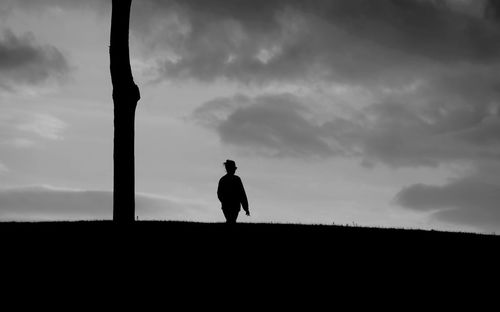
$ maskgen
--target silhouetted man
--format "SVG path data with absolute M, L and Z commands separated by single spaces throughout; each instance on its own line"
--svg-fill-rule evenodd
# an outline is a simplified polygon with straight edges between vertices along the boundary
M 222 210 L 226 219 L 226 223 L 231 224 L 235 224 L 241 207 L 242 206 L 247 216 L 250 216 L 247 197 L 241 179 L 235 173 L 237 168 L 235 162 L 232 160 L 227 160 L 224 164 L 227 174 L 222 177 L 219 181 L 217 193 L 219 199 L 222 205 Z

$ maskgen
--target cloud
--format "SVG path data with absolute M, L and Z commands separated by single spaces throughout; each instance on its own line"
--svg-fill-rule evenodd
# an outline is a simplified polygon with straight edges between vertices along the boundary
M 395 197 L 395 202 L 404 207 L 417 211 L 430 212 L 435 219 L 448 222 L 475 226 L 487 230 L 496 230 L 500 229 L 500 209 L 498 205 L 500 202 L 500 185 L 497 183 L 486 182 L 468 176 L 463 178 L 457 179 L 441 186 L 421 184 L 415 184 L 402 189 Z
M 0 174 L 3 174 L 9 171 L 8 167 L 3 163 L 0 160 Z
M 0 6 L 0 14 L 9 15 L 15 10 L 21 10 L 39 14 L 49 10 L 67 10 L 71 9 L 86 10 L 90 10 L 98 12 L 101 12 L 110 6 L 111 1 L 103 0 L 88 0 L 84 1 L 74 0 L 3 0 Z
M 276 95 L 264 95 L 253 98 L 240 95 L 230 98 L 221 98 L 210 101 L 193 112 L 194 119 L 203 124 L 212 128 L 218 133 L 223 143 L 245 148 L 246 151 L 251 151 L 273 157 L 324 157 L 333 154 L 334 150 L 330 147 L 320 126 L 310 119 L 312 112 L 295 97 L 290 94 L 280 94 Z
M 70 68 L 64 55 L 56 47 L 48 45 L 39 45 L 36 41 L 32 33 L 27 33 L 19 36 L 15 34 L 7 28 L 0 39 L 0 88 L 6 90 L 12 91 L 17 89 L 21 86 L 30 85 L 38 85 L 49 80 L 53 80 L 60 81 L 68 75 Z
M 0 189 L 0 220 L 16 220 L 20 221 L 33 220 L 73 220 L 106 219 L 112 219 L 112 192 L 108 191 L 64 189 L 45 186 L 28 186 L 14 188 Z M 191 215 L 201 210 L 201 207 L 196 204 L 181 201 L 164 197 L 145 194 L 136 194 L 136 212 L 141 219 L 189 219 Z
M 301 97 L 291 94 L 268 94 L 254 97 L 239 95 L 211 100 L 198 107 L 192 114 L 194 120 L 217 133 L 222 143 L 241 148 L 248 152 L 256 152 L 262 155 L 280 157 L 317 157 L 321 158 L 334 157 L 357 157 L 366 165 L 383 164 L 393 167 L 402 167 L 437 166 L 442 163 L 453 161 L 474 161 L 497 160 L 500 154 L 500 103 L 490 106 L 471 106 L 466 103 L 429 101 L 415 104 L 412 99 L 405 99 L 410 102 L 382 102 L 369 105 L 344 116 L 322 110 L 312 97 Z
M 460 4 L 456 1 L 430 1 L 420 0 L 367 2 L 363 0 L 335 1 L 310 1 L 260 0 L 250 2 L 229 0 L 205 1 L 161 1 L 149 0 L 133 7 L 131 26 L 136 38 L 148 47 L 147 54 L 154 55 L 159 65 L 160 75 L 167 79 L 196 79 L 207 81 L 221 78 L 246 83 L 283 82 L 329 80 L 366 84 L 383 83 L 398 84 L 410 81 L 421 75 L 432 76 L 436 66 L 451 66 L 463 63 L 483 65 L 499 61 L 500 49 L 496 40 L 500 34 L 499 26 L 486 17 L 486 5 Z
M 263 78 L 285 80 L 303 78 L 308 75 L 339 78 L 352 76 L 361 79 L 364 74 L 374 78 L 382 73 L 386 74 L 394 69 L 393 62 L 417 71 L 423 60 L 448 63 L 469 62 L 482 64 L 498 60 L 500 48 L 495 40 L 500 32 L 498 25 L 490 16 L 497 16 L 498 6 L 495 1 L 476 0 L 472 1 L 452 0 L 441 1 L 427 0 L 381 0 L 373 3 L 365 0 L 313 0 L 305 2 L 300 0 L 256 0 L 251 2 L 230 0 L 143 0 L 132 3 L 131 31 L 139 36 L 135 38 L 149 47 L 163 51 L 162 72 L 170 78 L 186 76 L 204 80 L 221 77 L 256 82 Z M 7 0 L 2 3 L 4 11 L 19 9 L 40 12 L 49 9 L 88 9 L 98 12 L 109 12 L 109 1 L 98 0 L 86 1 L 49 0 Z
M 486 17 L 495 20 L 500 20 L 500 4 L 498 1 L 494 0 L 488 0 L 486 5 L 485 8 L 485 13 Z
M 138 18 L 134 31 L 142 33 L 146 45 L 159 45 L 171 54 L 163 61 L 164 76 L 168 79 L 191 78 L 207 81 L 220 78 L 247 83 L 265 84 L 272 82 L 299 84 L 308 96 L 273 94 L 261 94 L 252 98 L 238 95 L 206 102 L 195 111 L 194 116 L 200 123 L 216 131 L 223 143 L 272 156 L 303 157 L 357 157 L 366 165 L 384 164 L 393 167 L 437 166 L 449 162 L 476 162 L 497 159 L 500 153 L 500 69 L 499 46 L 496 39 L 500 33 L 497 21 L 489 18 L 491 3 L 487 1 L 367 1 L 256 1 L 247 10 L 238 3 L 228 1 L 208 2 L 185 1 L 147 2 L 158 7 L 158 15 L 169 7 L 171 13 L 165 19 L 171 27 L 154 28 L 160 24 L 153 15 L 150 24 L 141 24 L 142 18 Z M 338 87 L 360 88 L 370 98 L 364 103 L 354 103 L 350 114 L 339 115 L 317 109 L 315 92 Z M 338 106 L 338 96 L 330 98 L 330 107 Z
M 133 2 L 131 21 L 132 40 L 144 58 L 141 63 L 155 66 L 158 79 L 180 80 L 189 79 L 208 81 L 219 79 L 262 85 L 270 82 L 285 83 L 315 83 L 319 81 L 331 81 L 369 86 L 401 86 L 423 78 L 435 77 L 436 71 L 463 65 L 484 66 L 499 63 L 500 47 L 496 40 L 500 35 L 497 19 L 492 19 L 498 10 L 495 1 L 477 0 L 473 1 L 451 0 L 442 1 L 426 0 L 380 0 L 373 3 L 365 0 L 304 1 L 298 0 L 256 0 L 251 2 L 230 0 L 143 0 Z M 12 0 L 6 2 L 5 7 L 42 13 L 45 9 L 88 9 L 98 12 L 109 12 L 109 1 Z
M 0 146 L 4 145 L 5 146 L 11 146 L 17 148 L 30 148 L 36 146 L 36 142 L 30 139 L 22 138 L 8 138 L 0 141 Z
M 67 126 L 67 124 L 54 116 L 47 114 L 37 114 L 32 116 L 32 119 L 17 125 L 16 128 L 21 131 L 35 134 L 42 138 L 52 140 L 62 140 L 62 132 Z M 23 143 L 21 141 L 17 143 Z
M 325 125 L 336 138 L 345 146 L 356 149 L 367 162 L 382 163 L 395 167 L 404 167 L 433 166 L 452 161 L 476 161 L 497 159 L 500 151 L 500 138 L 497 128 L 500 118 L 495 111 L 491 112 L 475 107 L 467 105 L 462 106 L 455 103 L 440 102 L 442 103 L 429 102 L 416 104 L 409 102 L 388 102 L 376 103 L 361 110 L 358 115 L 349 119 L 337 118 Z M 482 136 L 482 140 L 472 140 L 476 136 Z
M 58 141 L 64 139 L 64 133 L 69 125 L 64 121 L 53 115 L 45 113 L 37 113 L 18 110 L 5 110 L 0 118 L 0 147 L 30 148 L 35 147 L 44 141 Z

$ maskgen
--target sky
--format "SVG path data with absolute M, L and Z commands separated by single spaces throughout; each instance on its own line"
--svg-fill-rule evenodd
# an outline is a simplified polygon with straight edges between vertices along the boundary
M 411 228 L 488 233 L 500 232 L 500 0 L 252 0 L 133 0 L 130 29 L 130 53 L 133 76 L 142 93 L 136 113 L 136 215 L 141 220 L 186 220 L 222 223 L 223 217 L 216 194 L 218 180 L 225 172 L 222 163 L 227 159 L 235 160 L 249 199 L 251 217 L 240 215 L 241 222 L 289 222 Z M 111 5 L 109 0 L 3 0 L 0 4 L 0 221 L 110 219 L 112 215 L 112 177 L 113 107 L 108 54 Z

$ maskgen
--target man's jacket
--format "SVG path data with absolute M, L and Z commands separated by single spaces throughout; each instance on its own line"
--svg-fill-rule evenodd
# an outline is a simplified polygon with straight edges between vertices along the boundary
M 248 202 L 246 194 L 244 189 L 243 184 L 239 176 L 235 175 L 225 174 L 219 181 L 217 193 L 218 197 L 222 204 L 222 209 L 234 209 L 239 211 L 242 205 L 244 211 L 248 211 Z

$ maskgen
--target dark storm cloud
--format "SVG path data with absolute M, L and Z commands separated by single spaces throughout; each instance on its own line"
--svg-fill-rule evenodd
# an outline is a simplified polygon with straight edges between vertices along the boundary
M 421 184 L 416 184 L 402 189 L 397 195 L 395 199 L 396 203 L 404 207 L 418 211 L 427 211 L 432 213 L 433 217 L 443 221 L 476 226 L 485 229 L 497 229 L 500 225 L 500 209 L 498 205 L 500 202 L 500 185 L 473 179 L 469 177 L 456 180 L 442 186 L 438 186 Z
M 485 9 L 485 16 L 488 18 L 494 19 L 495 20 L 500 21 L 500 2 L 497 0 L 488 0 Z
M 365 164 L 372 164 L 381 163 L 394 167 L 403 167 L 434 166 L 451 161 L 480 161 L 498 158 L 500 151 L 500 135 L 497 130 L 500 119 L 495 111 L 487 111 L 466 105 L 461 106 L 456 103 L 435 103 L 431 102 L 414 106 L 404 102 L 383 102 L 371 105 L 361 110 L 359 114 L 349 119 L 337 118 L 324 125 L 342 145 L 357 149 Z M 481 135 L 481 140 L 474 139 Z M 498 110 L 498 103 L 494 108 Z
M 32 186 L 4 189 L 0 189 L 0 220 L 52 220 L 56 219 L 65 220 L 98 219 L 112 219 L 112 191 L 72 190 L 60 189 L 42 186 Z M 189 210 L 196 209 L 194 207 L 173 202 L 167 199 L 138 194 L 136 196 L 136 210 L 138 215 L 142 218 L 167 218 L 185 217 Z
M 9 30 L 5 30 L 0 38 L 0 88 L 9 89 L 14 89 L 19 85 L 36 85 L 51 79 L 60 80 L 68 74 L 70 68 L 64 55 L 56 47 L 48 45 L 41 45 L 37 43 L 34 37 L 30 32 L 19 36 Z
M 215 99 L 202 105 L 193 112 L 193 118 L 201 124 L 215 131 L 223 143 L 273 156 L 292 157 L 314 156 L 323 158 L 328 157 L 356 157 L 366 165 L 384 164 L 393 167 L 405 167 L 434 166 L 451 161 L 473 161 L 496 160 L 500 155 L 500 103 L 490 106 L 470 106 L 465 102 L 461 104 L 457 102 L 428 102 L 417 105 L 401 102 L 383 102 L 370 105 L 357 111 L 349 116 L 337 116 L 324 113 L 307 99 L 288 94 L 269 94 L 253 98 L 240 95 L 232 97 Z
M 196 79 L 206 81 L 222 78 L 246 83 L 287 82 L 330 80 L 361 84 L 403 84 L 415 79 L 433 75 L 436 66 L 447 66 L 464 63 L 487 64 L 498 61 L 500 54 L 500 26 L 488 16 L 497 16 L 498 6 L 495 1 L 421 0 L 309 0 L 204 0 L 142 0 L 133 2 L 131 23 L 132 34 L 138 35 L 132 39 L 145 45 L 144 54 L 157 62 L 159 79 Z M 9 0 L 2 6 L 26 10 L 41 11 L 45 8 L 89 8 L 98 12 L 109 12 L 109 1 Z
M 412 80 L 419 75 L 428 74 L 433 66 L 463 63 L 484 64 L 495 62 L 499 59 L 500 46 L 497 39 L 500 35 L 500 28 L 483 15 L 464 14 L 464 10 L 455 10 L 452 1 L 398 0 L 370 1 L 364 0 L 334 1 L 293 1 L 277 0 L 237 1 L 233 0 L 203 1 L 159 1 L 150 0 L 135 4 L 132 22 L 133 29 L 145 43 L 168 52 L 168 57 L 160 59 L 162 74 L 169 79 L 180 78 L 193 78 L 207 81 L 222 78 L 244 82 L 281 81 L 285 82 L 324 79 L 357 83 L 395 83 Z
M 280 94 L 278 95 L 267 95 L 251 98 L 240 95 L 230 98 L 222 98 L 210 101 L 196 110 L 193 115 L 197 121 L 214 129 L 219 135 L 223 143 L 245 148 L 248 151 L 252 151 L 269 156 L 286 157 L 328 157 L 336 152 L 328 144 L 321 127 L 310 119 L 311 112 L 291 94 Z

